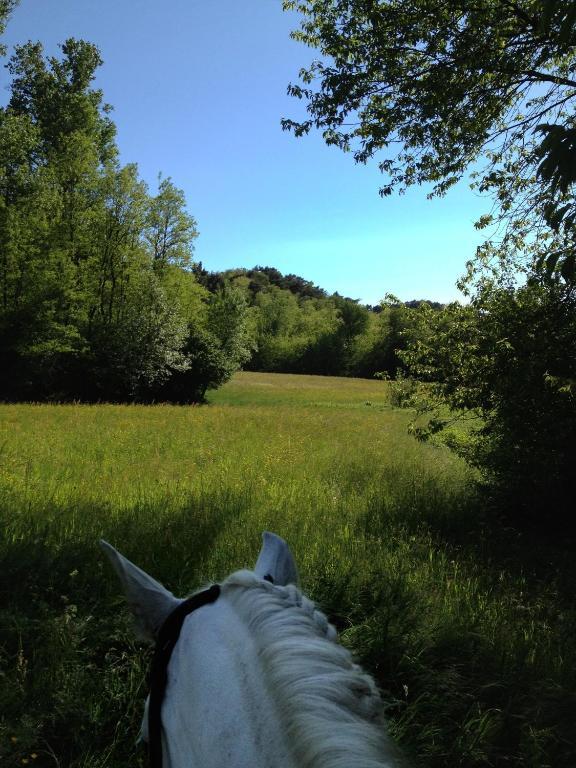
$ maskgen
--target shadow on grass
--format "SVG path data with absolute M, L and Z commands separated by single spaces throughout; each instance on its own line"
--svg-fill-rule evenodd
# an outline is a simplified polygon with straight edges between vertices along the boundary
M 93 505 L 45 511 L 52 524 L 42 523 L 40 513 L 19 530 L 7 525 L 0 546 L 0 695 L 2 714 L 0 718 L 0 763 L 7 768 L 28 763 L 40 766 L 66 765 L 71 768 L 89 765 L 112 767 L 143 764 L 134 747 L 142 711 L 149 651 L 135 643 L 130 619 L 118 582 L 96 542 L 103 536 L 177 594 L 186 594 L 198 585 L 197 567 L 208 556 L 229 516 L 238 514 L 246 499 L 206 493 L 166 507 L 139 505 L 116 516 L 110 508 Z M 83 521 L 76 528 L 72 518 Z M 89 756 L 100 755 L 97 763 Z
M 520 766 L 570 768 L 576 764 L 576 734 L 573 720 L 576 709 L 576 613 L 574 602 L 576 567 L 569 545 L 503 524 L 491 502 L 476 490 L 466 498 L 451 495 L 431 480 L 420 486 L 417 493 L 397 494 L 394 498 L 373 496 L 358 524 L 358 533 L 378 546 L 401 552 L 378 573 L 369 564 L 365 573 L 351 573 L 342 583 L 323 588 L 350 645 L 373 672 L 393 704 L 389 711 L 398 737 L 415 747 L 425 765 Z
M 470 485 L 455 493 L 447 490 L 432 477 L 424 479 L 417 488 L 396 495 L 391 499 L 376 495 L 370 498 L 365 513 L 358 519 L 358 531 L 365 537 L 385 536 L 390 527 L 400 527 L 408 534 L 420 535 L 426 532 L 439 547 L 448 547 L 454 557 L 471 559 L 491 572 L 503 571 L 534 586 L 552 582 L 560 597 L 573 605 L 576 588 L 576 540 L 558 530 L 550 530 L 545 519 L 539 527 L 531 521 L 522 526 L 514 523 L 509 510 L 503 512 L 501 506 L 485 487 Z

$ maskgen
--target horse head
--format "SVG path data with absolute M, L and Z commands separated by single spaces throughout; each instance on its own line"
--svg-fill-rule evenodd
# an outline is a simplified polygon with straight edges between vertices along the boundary
M 157 643 L 150 678 L 151 687 L 142 724 L 142 738 L 148 742 L 152 768 L 349 768 L 384 768 L 398 765 L 394 749 L 385 732 L 380 697 L 373 680 L 354 663 L 349 652 L 336 642 L 336 632 L 316 605 L 299 591 L 297 566 L 286 541 L 267 531 L 253 571 L 236 571 L 220 585 L 214 585 L 181 600 L 105 542 L 100 542 L 121 582 L 140 638 Z

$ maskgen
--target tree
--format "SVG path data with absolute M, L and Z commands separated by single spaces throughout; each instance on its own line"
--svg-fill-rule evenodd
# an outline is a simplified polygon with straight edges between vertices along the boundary
M 289 86 L 290 94 L 306 101 L 309 118 L 303 121 L 283 120 L 283 127 L 303 136 L 313 127 L 322 130 L 326 142 L 353 152 L 356 161 L 365 162 L 379 154 L 381 170 L 389 176 L 380 193 L 389 195 L 394 188 L 427 182 L 434 184 L 434 194 L 443 194 L 481 156 L 489 163 L 478 185 L 495 193 L 499 217 L 516 223 L 505 245 L 521 250 L 541 221 L 554 232 L 555 244 L 535 260 L 552 271 L 560 266 L 564 279 L 575 280 L 576 206 L 573 195 L 576 161 L 576 7 L 570 0 L 458 0 L 448 3 L 438 0 L 285 0 L 284 8 L 300 11 L 304 17 L 301 28 L 292 36 L 319 50 L 323 58 L 300 72 L 303 84 Z M 533 218 L 528 232 L 520 222 L 528 212 Z M 493 218 L 485 217 L 479 224 L 485 227 Z
M 98 195 L 93 194 L 99 183 L 99 174 L 106 168 L 114 167 L 117 157 L 114 125 L 108 116 L 109 106 L 103 103 L 103 93 L 91 87 L 97 69 L 102 63 L 98 49 L 85 41 L 69 39 L 61 46 L 62 58 L 44 57 L 42 44 L 29 42 L 16 48 L 7 68 L 12 75 L 11 96 L 6 112 L 7 118 L 25 120 L 34 128 L 38 138 L 34 162 L 36 167 L 50 174 L 50 183 L 59 197 L 57 216 L 52 219 L 51 247 L 62 249 L 77 264 L 89 258 L 94 218 L 100 203 Z
M 378 313 L 372 316 L 371 329 L 367 344 L 358 359 L 356 365 L 357 375 L 370 376 L 377 374 L 384 374 L 388 377 L 394 378 L 405 373 L 405 366 L 398 354 L 417 338 L 419 323 L 418 309 L 422 306 L 431 306 L 426 302 L 419 302 L 415 301 L 403 303 L 393 295 L 388 294 L 380 304 Z
M 249 359 L 253 348 L 253 340 L 250 334 L 248 320 L 248 308 L 242 291 L 233 286 L 226 286 L 223 290 L 214 295 L 209 302 L 208 329 L 218 342 L 228 361 L 229 371 L 226 375 L 226 379 Z
M 523 519 L 542 520 L 550 524 L 575 526 L 574 513 L 576 441 L 576 357 L 573 350 L 576 333 L 576 295 L 565 285 L 548 286 L 531 283 L 518 289 L 489 284 L 468 306 L 453 304 L 438 312 L 425 309 L 419 314 L 421 329 L 417 339 L 401 355 L 413 374 L 432 383 L 421 404 L 433 418 L 419 433 L 424 437 L 464 418 L 472 425 L 462 432 L 443 433 L 450 444 L 480 470 L 505 507 Z
M 41 141 L 37 127 L 27 115 L 16 115 L 4 109 L 0 115 L 0 389 L 11 396 L 18 392 L 39 397 L 56 385 L 65 358 L 78 352 L 84 346 L 78 328 L 82 307 L 73 265 L 56 232 L 61 221 L 62 203 L 53 169 L 42 162 Z
M 0 0 L 0 36 L 4 33 L 10 15 L 18 3 L 18 0 Z M 6 54 L 6 48 L 4 45 L 0 45 L 0 57 Z
M 339 323 L 337 331 L 334 336 L 332 353 L 334 366 L 333 373 L 337 375 L 352 375 L 357 341 L 366 330 L 369 322 L 369 313 L 367 309 L 356 301 L 336 295 L 332 297 L 336 307 Z
M 123 401 L 151 399 L 174 374 L 188 369 L 189 362 L 184 352 L 187 336 L 187 326 L 179 315 L 177 307 L 169 304 L 153 271 L 143 263 L 140 270 L 134 271 L 123 298 L 121 315 L 109 323 L 96 325 L 92 332 L 90 357 L 83 365 L 84 372 L 89 374 L 87 383 L 80 391 L 83 397 Z
M 159 396 L 182 403 L 203 401 L 207 390 L 221 386 L 250 358 L 254 344 L 249 332 L 247 306 L 241 290 L 229 285 L 207 299 L 205 318 L 188 324 L 187 338 L 182 349 L 184 364 L 178 359 L 178 366 L 173 369 L 169 379 L 159 392 Z
M 230 332 L 224 340 L 224 321 L 212 330 L 206 289 L 199 285 L 191 269 L 192 244 L 197 234 L 194 219 L 186 212 L 184 194 L 165 178 L 151 197 L 135 165 L 119 166 L 114 127 L 101 92 L 91 87 L 101 59 L 98 49 L 89 43 L 71 39 L 61 46 L 62 56 L 46 58 L 39 42 L 16 47 L 8 67 L 13 77 L 9 104 L 0 110 L 0 393 L 9 398 L 149 399 L 161 393 L 170 378 L 184 374 L 198 358 L 216 360 L 219 373 L 207 376 L 215 386 L 240 364 L 245 357 L 241 342 L 243 323 L 239 307 L 230 299 Z M 205 374 L 199 391 L 202 398 L 207 384 Z
M 27 114 L 40 129 L 45 155 L 49 157 L 54 153 L 63 153 L 67 141 L 80 134 L 91 138 L 98 161 L 103 164 L 117 157 L 114 122 L 108 117 L 111 107 L 103 102 L 103 91 L 91 87 L 96 71 L 103 63 L 97 46 L 85 41 L 71 38 L 60 46 L 63 54 L 61 58 L 53 57 L 44 58 L 42 44 L 29 42 L 16 47 L 8 65 L 9 72 L 13 76 L 9 109 L 12 114 Z
M 256 319 L 256 349 L 250 363 L 252 369 L 281 372 L 291 372 L 297 369 L 297 362 L 310 339 L 303 336 L 301 325 L 301 312 L 296 296 L 286 289 L 281 289 L 275 284 L 269 284 L 266 289 L 259 290 L 255 295 L 254 304 Z
M 44 397 L 49 393 L 60 397 L 69 362 L 86 352 L 87 342 L 84 333 L 88 308 L 85 266 L 93 255 L 102 197 L 99 192 L 100 176 L 115 158 L 114 129 L 106 114 L 100 92 L 92 90 L 90 86 L 100 60 L 97 48 L 81 41 L 69 40 L 62 48 L 63 58 L 44 59 L 42 45 L 31 43 L 17 47 L 7 67 L 13 76 L 9 105 L 0 111 L 0 268 L 3 389 L 12 395 Z
M 160 181 L 157 195 L 150 200 L 145 229 L 144 238 L 151 250 L 153 256 L 155 268 L 160 271 L 168 264 L 176 265 L 186 269 L 190 267 L 192 262 L 193 242 L 198 235 L 194 218 L 187 213 L 184 192 L 176 187 L 168 177 Z

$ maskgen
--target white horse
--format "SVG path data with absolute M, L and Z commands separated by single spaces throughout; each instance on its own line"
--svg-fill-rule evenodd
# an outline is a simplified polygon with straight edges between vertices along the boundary
M 157 759 L 153 764 L 168 768 L 388 768 L 399 765 L 397 753 L 386 734 L 379 694 L 372 679 L 353 662 L 350 653 L 336 642 L 336 632 L 324 615 L 295 586 L 298 579 L 295 561 L 285 541 L 273 534 L 264 532 L 262 549 L 253 572 L 244 570 L 232 574 L 220 586 L 191 598 L 190 603 L 180 600 L 104 541 L 103 547 L 121 581 L 141 635 L 151 641 L 161 638 L 156 655 L 165 653 L 167 642 L 174 650 L 165 662 L 165 689 L 150 692 L 155 704 L 147 700 L 141 735 L 148 742 L 151 727 L 158 731 Z M 184 614 L 181 630 L 166 641 L 177 614 Z M 157 727 L 148 710 L 158 709 Z

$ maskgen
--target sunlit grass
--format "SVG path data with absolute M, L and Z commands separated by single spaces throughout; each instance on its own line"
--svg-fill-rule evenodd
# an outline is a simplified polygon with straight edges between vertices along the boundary
M 410 414 L 390 407 L 383 382 L 245 373 L 211 396 L 207 407 L 6 405 L 0 407 L 0 509 L 2 570 L 0 760 L 8 766 L 34 759 L 36 765 L 113 766 L 139 765 L 133 745 L 141 712 L 147 654 L 134 643 L 119 591 L 95 543 L 103 536 L 179 594 L 255 561 L 262 529 L 274 530 L 289 540 L 300 567 L 303 587 L 327 609 L 347 642 L 376 676 L 389 702 L 394 733 L 428 766 L 569 766 L 574 747 L 566 713 L 572 700 L 575 668 L 574 612 L 562 592 L 573 572 L 556 552 L 523 545 L 512 532 L 494 531 L 477 499 L 469 470 L 445 448 L 420 444 L 406 433 Z

